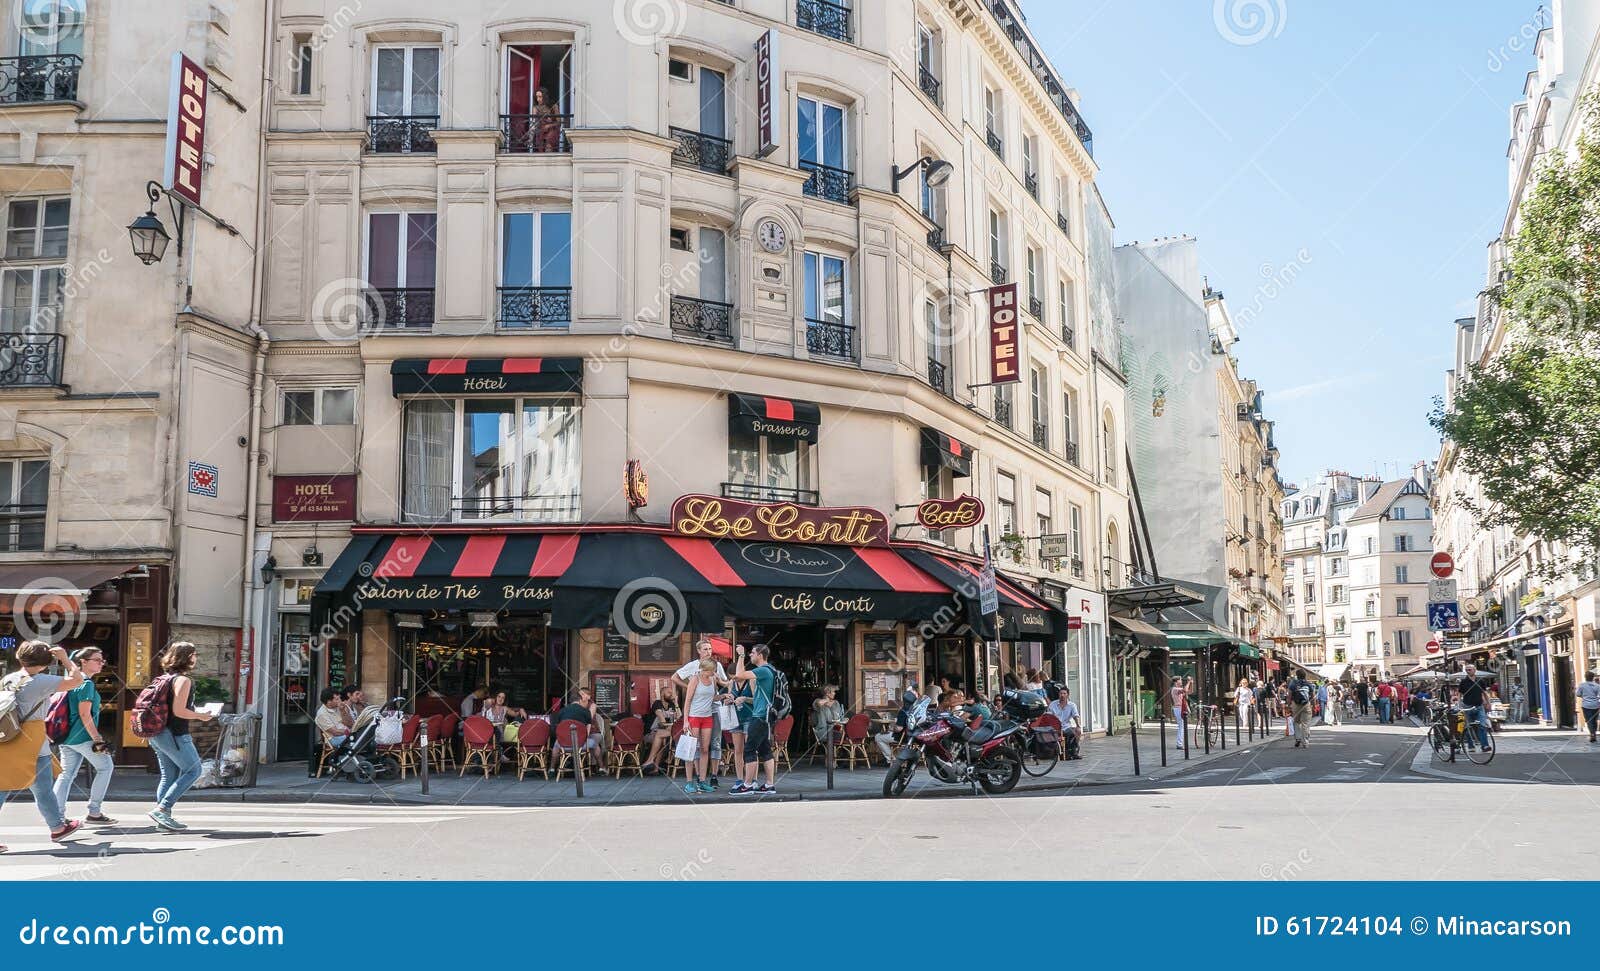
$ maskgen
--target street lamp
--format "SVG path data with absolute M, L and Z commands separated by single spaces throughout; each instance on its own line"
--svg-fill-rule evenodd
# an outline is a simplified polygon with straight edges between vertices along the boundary
M 936 188 L 943 185 L 953 173 L 953 165 L 945 160 L 937 160 L 930 156 L 925 156 L 903 169 L 892 167 L 892 191 L 898 192 L 901 181 L 920 169 L 925 171 L 924 181 L 927 186 Z
M 154 212 L 154 205 L 161 198 L 162 190 L 154 181 L 147 185 L 150 207 L 145 214 L 137 218 L 128 228 L 135 255 L 147 266 L 160 262 L 164 256 L 171 239 L 164 226 Z

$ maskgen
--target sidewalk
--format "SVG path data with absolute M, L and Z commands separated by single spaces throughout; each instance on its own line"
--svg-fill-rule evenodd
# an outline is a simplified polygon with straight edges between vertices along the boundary
M 682 778 L 628 776 L 620 780 L 607 776 L 585 777 L 584 798 L 578 799 L 572 777 L 544 780 L 534 772 L 518 783 L 513 766 L 498 776 L 485 779 L 481 772 L 431 774 L 429 794 L 422 795 L 417 777 L 371 785 L 307 777 L 304 762 L 261 766 L 256 787 L 245 789 L 216 788 L 191 790 L 184 801 L 203 801 L 540 807 L 586 805 L 638 805 L 741 799 L 725 793 L 732 780 L 722 779 L 720 793 L 694 796 L 681 792 Z M 1226 751 L 1214 750 L 1209 756 L 1191 744 L 1190 758 L 1185 762 L 1182 751 L 1168 751 L 1168 767 L 1162 768 L 1157 729 L 1146 728 L 1139 733 L 1141 775 L 1134 776 L 1131 738 L 1128 733 L 1085 740 L 1081 760 L 1059 763 L 1050 773 L 1037 779 L 1024 774 L 1013 792 L 1041 792 L 1165 779 L 1238 752 L 1230 732 Z M 825 768 L 799 762 L 792 770 L 779 769 L 778 794 L 761 798 L 789 801 L 881 798 L 885 768 L 880 764 L 854 769 L 836 768 L 834 789 L 828 790 Z M 139 801 L 153 797 L 156 775 L 123 769 L 114 776 L 108 800 Z M 920 770 L 906 797 L 968 794 L 967 787 L 941 785 Z M 1265 740 L 1243 738 L 1243 750 L 1261 746 Z M 1280 726 L 1276 726 L 1265 742 L 1284 740 Z

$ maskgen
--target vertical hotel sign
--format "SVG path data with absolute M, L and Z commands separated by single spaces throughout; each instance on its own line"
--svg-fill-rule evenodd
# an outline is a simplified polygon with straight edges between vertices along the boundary
M 195 207 L 202 206 L 201 187 L 207 102 L 208 76 L 203 69 L 181 53 L 174 53 L 173 58 L 167 134 L 164 184 L 168 191 Z
M 758 125 L 758 144 L 757 157 L 766 157 L 778 148 L 778 134 L 781 130 L 781 117 L 778 48 L 778 36 L 775 29 L 770 29 L 758 39 L 755 46 Z
M 991 383 L 999 384 L 1021 381 L 1018 367 L 1020 338 L 1017 317 L 1018 287 L 1015 283 L 988 288 L 991 346 Z

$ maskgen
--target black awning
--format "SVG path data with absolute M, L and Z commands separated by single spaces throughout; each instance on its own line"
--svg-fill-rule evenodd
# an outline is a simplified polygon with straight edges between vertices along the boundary
M 582 393 L 583 362 L 581 358 L 534 358 L 452 358 L 400 359 L 393 362 L 391 368 L 394 395 L 430 394 L 451 395 L 526 393 Z
M 979 599 L 979 565 L 923 550 L 905 549 L 900 551 L 906 560 L 949 586 L 965 608 L 965 621 L 980 637 L 1008 641 L 1059 641 L 1068 638 L 1068 619 L 1066 614 L 1044 601 L 1035 597 L 1005 577 L 997 575 L 996 584 L 998 611 L 993 622 L 981 610 Z
M 768 396 L 729 393 L 730 431 L 799 439 L 815 443 L 817 439 L 820 423 L 820 407 L 814 403 Z
M 924 426 L 921 431 L 921 440 L 922 462 L 923 466 L 948 468 L 957 476 L 970 476 L 973 450 L 970 446 L 946 434 Z

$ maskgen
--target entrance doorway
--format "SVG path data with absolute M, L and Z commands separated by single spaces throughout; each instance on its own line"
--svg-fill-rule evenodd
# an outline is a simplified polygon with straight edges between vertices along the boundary
M 748 649 L 758 643 L 766 643 L 771 649 L 771 663 L 787 675 L 798 729 L 807 724 L 813 703 L 820 696 L 825 685 L 837 685 L 839 699 L 849 712 L 861 709 L 861 700 L 855 696 L 849 663 L 848 630 L 828 628 L 827 623 L 741 622 L 736 624 L 735 635 L 738 643 Z
M 972 691 L 972 654 L 971 643 L 968 638 L 957 636 L 942 636 L 934 639 L 929 649 L 925 651 L 923 694 L 930 686 L 940 684 L 940 679 L 947 678 L 952 689 L 958 689 L 968 692 Z
M 564 702 L 577 687 L 570 670 L 567 632 L 547 628 L 542 617 L 504 617 L 493 627 L 474 627 L 464 616 L 447 614 L 425 621 L 422 628 L 401 629 L 399 639 L 402 660 L 395 687 L 398 694 L 407 697 L 438 699 L 455 711 L 464 697 L 483 684 L 493 691 L 506 691 L 508 705 L 542 713 Z

